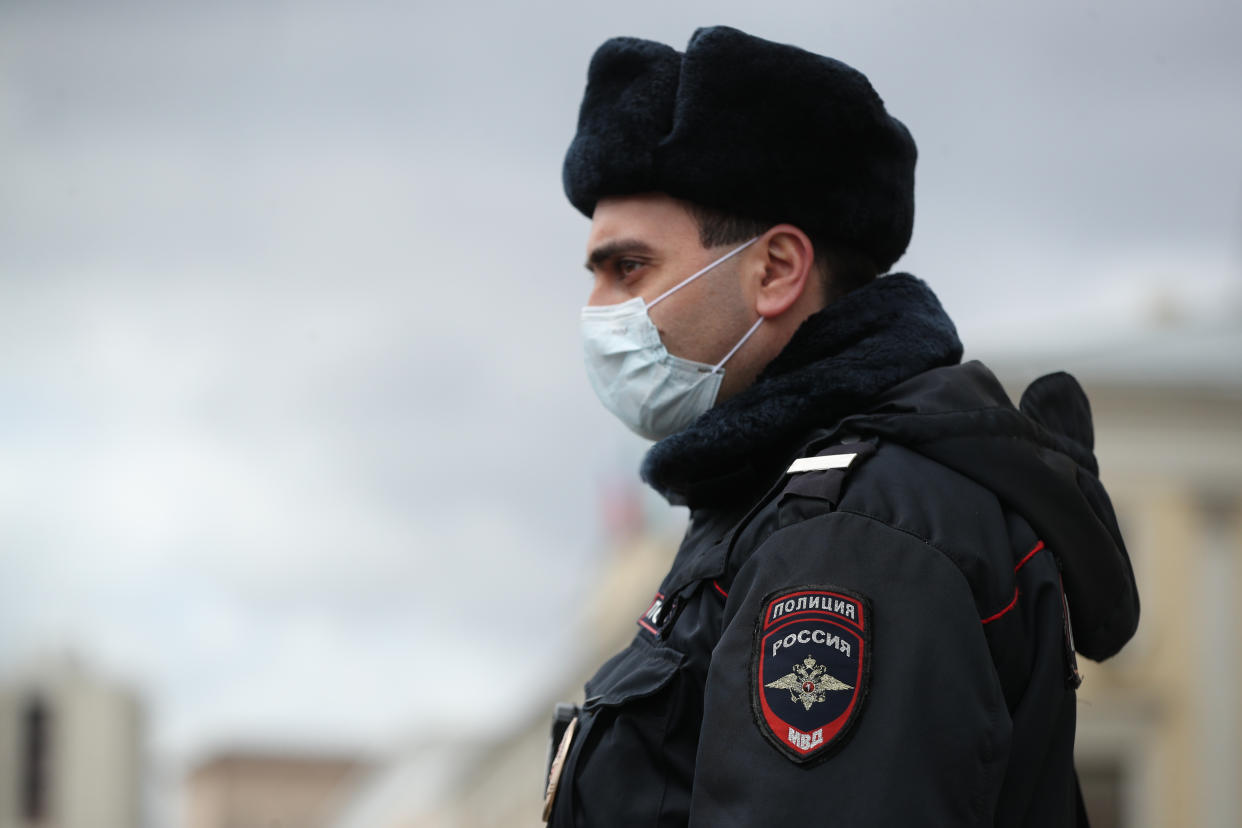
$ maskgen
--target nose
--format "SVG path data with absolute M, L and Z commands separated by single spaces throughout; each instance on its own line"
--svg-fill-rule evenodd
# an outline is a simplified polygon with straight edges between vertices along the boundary
M 617 284 L 601 275 L 595 275 L 591 291 L 587 300 L 587 306 L 591 307 L 618 304 L 631 298 Z

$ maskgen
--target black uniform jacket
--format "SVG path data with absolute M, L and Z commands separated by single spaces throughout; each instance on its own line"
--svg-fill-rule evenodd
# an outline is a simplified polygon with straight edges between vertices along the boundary
M 954 329 L 928 288 L 914 277 L 894 274 L 848 296 L 811 318 L 752 388 L 712 410 L 691 428 L 654 446 L 643 475 L 673 502 L 691 506 L 691 523 L 671 568 L 636 625 L 635 639 L 589 680 L 550 819 L 553 826 L 1001 825 L 1060 826 L 1081 822 L 1072 757 L 1077 679 L 1074 650 L 1097 660 L 1113 655 L 1133 633 L 1138 619 L 1138 594 L 1112 509 L 1097 477 L 1087 400 L 1071 377 L 1059 373 L 1034 383 L 1016 408 L 984 365 L 962 363 Z

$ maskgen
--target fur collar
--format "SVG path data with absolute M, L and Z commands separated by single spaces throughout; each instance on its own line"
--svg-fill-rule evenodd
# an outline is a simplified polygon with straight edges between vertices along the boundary
M 963 351 L 954 326 L 929 286 L 912 275 L 899 273 L 885 276 L 847 295 L 808 318 L 751 387 L 709 410 L 684 430 L 659 441 L 646 453 L 641 472 L 644 480 L 674 504 L 697 507 L 752 491 L 756 483 L 767 486 L 774 474 L 770 468 L 784 464 L 812 428 L 830 426 L 845 415 L 860 412 L 871 399 L 892 386 L 929 369 L 959 363 Z

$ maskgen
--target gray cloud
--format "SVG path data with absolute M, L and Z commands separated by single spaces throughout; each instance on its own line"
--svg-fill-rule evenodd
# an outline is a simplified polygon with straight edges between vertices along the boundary
M 1202 1 L 1174 8 L 1152 3 L 828 7 L 808 2 L 785 7 L 783 19 L 757 7 L 639 2 L 582 13 L 567 4 L 8 3 L 0 18 L 0 424 L 0 663 L 50 640 L 74 640 L 155 688 L 159 744 L 190 751 L 226 734 L 289 735 L 313 719 L 341 739 L 463 710 L 425 671 L 459 669 L 465 658 L 496 660 L 534 686 L 571 633 L 568 621 L 601 553 L 595 518 L 596 481 L 634 468 L 643 448 L 596 405 L 582 377 L 575 318 L 588 286 L 581 265 L 586 224 L 563 200 L 558 176 L 591 51 L 611 34 L 638 34 L 682 46 L 696 24 L 724 22 L 841 57 L 864 70 L 920 143 L 918 230 L 904 266 L 934 284 L 968 340 L 993 341 L 1028 322 L 1063 320 L 1087 330 L 1103 316 L 1130 320 L 1161 281 L 1174 281 L 1188 302 L 1209 306 L 1238 282 L 1242 196 L 1237 5 Z M 461 590 L 489 603 L 490 615 L 468 613 Z M 324 678 L 329 680 L 289 705 L 289 691 Z

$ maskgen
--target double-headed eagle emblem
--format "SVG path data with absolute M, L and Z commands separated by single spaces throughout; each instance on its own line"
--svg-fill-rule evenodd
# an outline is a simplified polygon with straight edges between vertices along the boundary
M 816 663 L 815 659 L 808 655 L 800 664 L 794 663 L 793 672 L 765 685 L 769 688 L 789 690 L 792 701 L 802 703 L 808 712 L 814 703 L 825 701 L 827 691 L 849 690 L 854 688 L 827 673 L 827 668 Z

